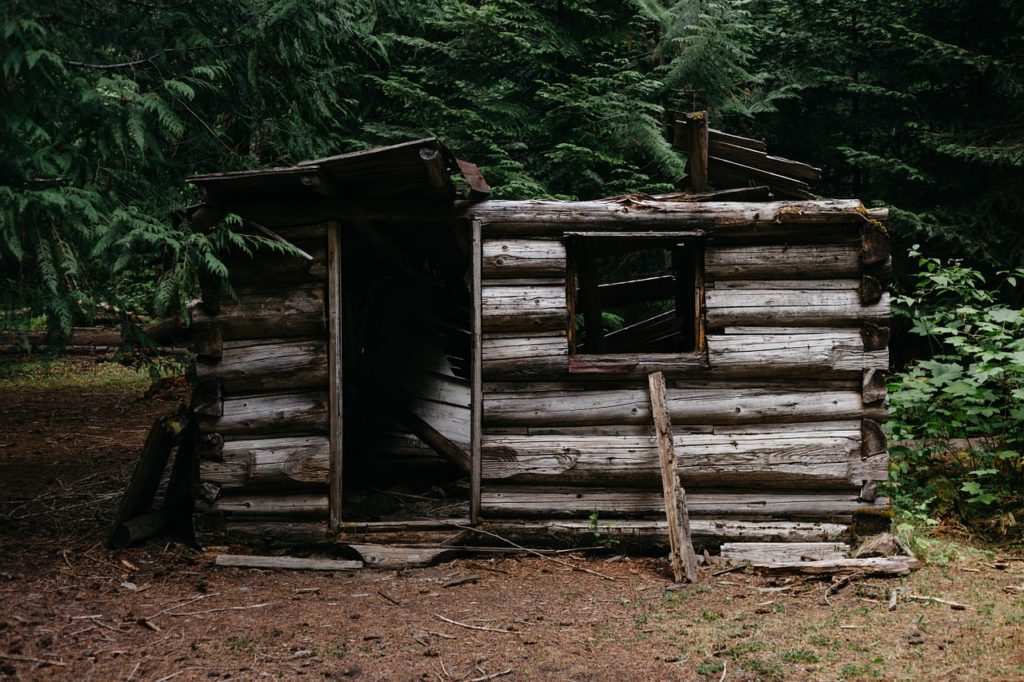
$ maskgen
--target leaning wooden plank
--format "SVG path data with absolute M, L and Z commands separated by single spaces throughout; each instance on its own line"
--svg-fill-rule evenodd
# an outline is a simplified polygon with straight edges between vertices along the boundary
M 867 414 L 859 390 L 841 391 L 782 392 L 752 387 L 742 389 L 728 388 L 670 388 L 667 397 L 670 417 L 675 424 L 746 424 L 857 419 Z M 551 390 L 521 391 L 513 384 L 503 391 L 499 385 L 491 384 L 484 398 L 484 426 L 576 426 L 649 423 L 652 419 L 646 390 L 634 388 L 604 388 L 597 384 L 561 389 L 556 382 Z
M 760 562 L 750 563 L 751 567 L 757 571 L 775 574 L 798 575 L 838 575 L 859 574 L 867 576 L 906 576 L 920 567 L 920 562 L 914 557 L 898 556 L 900 557 L 878 557 L 854 559 L 835 559 L 782 563 Z
M 232 393 L 326 387 L 328 383 L 328 357 L 326 341 L 321 339 L 287 340 L 270 339 L 224 342 L 221 357 L 217 362 L 198 360 L 196 364 L 197 377 L 201 379 L 216 379 L 221 381 L 225 391 Z
M 328 571 L 344 571 L 357 570 L 363 568 L 363 562 L 355 560 L 343 560 L 285 556 L 266 556 L 217 554 L 214 561 L 217 566 L 271 569 Z
M 711 140 L 740 146 L 750 149 L 762 151 L 766 151 L 766 143 L 763 141 L 728 133 L 715 129 L 709 129 L 709 136 Z
M 760 184 L 765 184 L 771 187 L 773 194 L 781 197 L 810 199 L 814 196 L 809 191 L 808 185 L 804 182 L 787 176 L 713 156 L 709 156 L 709 175 L 714 182 L 723 186 L 741 186 L 753 183 Z
M 716 334 L 708 336 L 708 360 L 712 373 L 721 376 L 764 376 L 767 370 L 772 376 L 815 375 L 821 376 L 826 373 L 861 375 L 864 369 L 884 369 L 888 367 L 888 350 L 865 351 L 859 330 L 849 329 L 843 333 L 833 330 L 819 334 Z
M 649 377 L 650 398 L 659 451 L 660 470 L 670 543 L 670 553 L 673 575 L 676 582 L 682 582 L 684 576 L 689 583 L 697 582 L 696 559 L 693 550 L 685 490 L 681 484 L 677 470 L 671 423 L 668 414 L 666 403 L 666 388 L 663 373 L 653 373 Z
M 232 495 L 222 497 L 212 502 L 198 500 L 195 507 L 201 511 L 210 511 L 247 516 L 319 517 L 326 518 L 328 511 L 328 497 L 325 491 L 323 494 L 268 495 Z
M 737 543 L 723 543 L 720 549 L 721 556 L 736 562 L 741 561 L 775 563 L 781 563 L 844 559 L 849 557 L 850 547 L 847 543 L 827 542 L 745 542 Z
M 189 414 L 183 409 L 175 414 L 159 418 L 152 425 L 121 500 L 107 543 L 113 545 L 119 536 L 118 531 L 122 525 L 137 517 L 149 512 L 165 470 L 172 450 L 185 430 L 190 418 Z
M 200 420 L 200 430 L 204 432 L 217 432 L 227 436 L 285 433 L 325 433 L 328 427 L 327 408 L 327 394 L 323 392 L 259 394 L 235 397 L 224 400 L 222 417 Z
M 863 305 L 857 282 L 849 282 L 852 286 L 842 287 L 848 281 L 840 280 L 831 283 L 839 288 L 816 288 L 782 289 L 759 282 L 750 282 L 742 286 L 715 287 L 706 291 L 707 325 L 711 328 L 730 326 L 833 326 L 854 325 L 866 320 L 874 321 L 886 319 L 890 312 L 889 294 L 883 294 L 876 304 Z
M 668 300 L 674 296 L 676 279 L 673 275 L 651 277 L 635 280 L 602 284 L 598 286 L 601 304 L 606 307 L 625 305 L 642 301 Z
M 766 245 L 756 246 L 711 246 L 705 250 L 705 276 L 709 281 L 724 280 L 812 279 L 852 279 L 859 276 L 861 268 L 860 257 L 860 248 L 856 243 L 842 244 Z
M 574 517 L 586 516 L 597 510 L 600 515 L 611 517 L 657 514 L 664 511 L 664 500 L 660 489 L 515 486 L 485 486 L 482 492 L 482 508 L 485 514 L 494 517 Z M 844 493 L 831 492 L 749 493 L 700 491 L 688 496 L 687 505 L 692 517 L 727 517 L 752 518 L 764 517 L 782 520 L 809 518 L 826 521 L 850 522 L 854 512 L 861 509 L 889 509 L 889 499 L 881 497 L 872 502 L 860 501 L 856 492 Z
M 566 248 L 562 242 L 555 240 L 506 239 L 484 241 L 482 248 L 482 276 L 487 279 L 512 278 L 563 277 L 566 270 Z
M 228 441 L 222 445 L 220 461 L 202 460 L 199 465 L 200 480 L 214 483 L 226 491 L 249 487 L 271 487 L 284 490 L 291 488 L 327 486 L 330 456 L 328 439 L 320 436 L 275 438 Z
M 221 331 L 223 340 L 256 339 L 326 335 L 326 329 L 323 286 L 312 286 L 289 288 L 282 292 L 274 291 L 238 290 L 238 302 L 222 301 L 219 313 L 211 315 L 198 306 L 193 308 L 193 324 L 198 328 L 214 325 Z
M 867 478 L 885 477 L 877 462 L 869 469 L 862 461 L 860 430 L 854 421 L 852 427 L 825 431 L 805 430 L 803 424 L 786 424 L 773 432 L 763 426 L 764 433 L 735 433 L 679 434 L 674 437 L 674 447 L 684 448 L 688 456 L 677 461 L 678 470 L 689 486 L 735 486 L 758 487 L 783 486 L 793 488 L 858 486 Z M 660 475 L 657 446 L 650 435 L 493 435 L 485 433 L 483 441 L 483 477 L 488 480 L 549 484 L 656 484 Z

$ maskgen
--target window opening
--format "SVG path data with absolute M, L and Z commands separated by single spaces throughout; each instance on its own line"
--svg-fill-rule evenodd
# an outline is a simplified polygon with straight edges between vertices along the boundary
M 701 323 L 700 306 L 703 259 L 702 245 L 699 241 L 661 238 L 627 238 L 609 235 L 600 237 L 573 237 L 569 245 L 573 274 L 570 287 L 570 308 L 573 312 L 571 337 L 573 352 L 580 354 L 664 353 L 690 353 L 698 351 Z

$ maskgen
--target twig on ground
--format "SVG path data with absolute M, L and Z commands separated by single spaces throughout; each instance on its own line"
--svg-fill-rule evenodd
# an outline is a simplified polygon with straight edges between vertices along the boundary
M 400 602 L 381 590 L 377 590 L 377 594 L 390 603 L 397 606 L 402 606 L 401 602 Z
M 747 567 L 747 563 L 743 563 L 735 566 L 712 573 L 712 577 L 715 577 L 735 572 L 742 570 Z
M 830 593 L 831 595 L 850 583 L 855 579 L 864 575 L 864 572 L 850 574 L 831 584 L 826 590 L 824 594 L 824 599 L 827 605 L 831 607 L 832 605 L 829 599 Z
M 464 628 L 482 631 L 502 633 L 505 634 L 513 634 L 513 632 L 509 630 L 497 628 L 493 628 L 484 626 L 478 626 L 464 623 L 447 618 L 439 614 L 435 614 L 435 617 L 445 622 Z
M 13 654 L 4 654 L 0 653 L 0 658 L 14 661 L 38 663 L 62 667 L 66 667 L 68 664 L 62 661 L 58 661 L 38 658 Z
M 569 562 L 556 558 L 533 549 L 527 548 L 493 532 L 479 528 L 475 528 L 454 523 L 448 522 L 449 525 L 469 531 L 484 534 L 504 542 L 514 547 L 527 553 L 570 568 L 582 572 L 596 576 L 609 581 L 615 581 L 615 578 L 587 568 L 575 565 Z
M 195 602 L 219 595 L 221 593 L 210 593 L 195 596 L 176 599 L 175 602 L 181 602 L 185 600 L 183 603 L 179 603 L 169 607 L 151 615 L 142 617 L 146 620 L 151 620 L 161 615 L 166 614 L 176 609 L 181 608 Z
M 450 580 L 442 585 L 443 588 L 450 588 L 460 586 L 466 584 L 476 583 L 480 581 L 480 576 L 471 575 L 466 577 Z
M 719 682 L 723 682 L 725 680 L 727 672 L 727 660 L 723 658 L 723 668 L 721 676 L 719 679 Z
M 181 612 L 169 613 L 166 615 L 177 616 L 189 616 L 228 611 L 253 609 L 265 607 L 271 605 L 271 602 L 240 606 L 236 606 L 216 608 L 197 611 Z
M 512 668 L 508 668 L 508 669 L 494 673 L 493 673 L 470 679 L 469 682 L 482 682 L 506 675 L 511 674 L 513 670 Z
M 126 679 L 126 682 L 131 682 L 135 674 L 141 665 L 141 660 L 135 664 L 135 665 L 131 671 Z
M 967 606 L 961 603 L 945 600 L 940 598 L 923 595 L 906 595 L 906 598 L 915 601 L 928 602 L 947 605 L 953 610 L 966 610 Z

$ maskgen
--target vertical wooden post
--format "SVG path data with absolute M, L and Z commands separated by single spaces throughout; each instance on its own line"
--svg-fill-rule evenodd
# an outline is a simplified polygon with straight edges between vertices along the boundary
M 671 424 L 667 407 L 665 379 L 661 372 L 656 372 L 649 375 L 650 396 L 653 416 L 658 440 L 665 505 L 670 544 L 672 570 L 676 582 L 682 582 L 684 578 L 691 583 L 697 580 L 696 559 L 693 550 L 684 490 L 679 480 L 676 464 Z
M 481 495 L 481 450 L 482 428 L 482 293 L 482 221 L 473 219 L 472 227 L 472 328 L 471 407 L 471 435 L 470 476 L 471 492 L 470 508 L 471 524 L 478 524 Z
M 327 222 L 328 242 L 328 262 L 329 274 L 327 303 L 328 308 L 329 363 L 329 526 L 332 531 L 339 529 L 342 519 L 342 475 L 343 453 L 342 407 L 343 401 L 342 362 L 342 283 L 341 260 L 341 225 L 337 222 Z
M 688 113 L 688 125 L 690 146 L 689 161 L 690 183 L 693 192 L 702 192 L 708 190 L 708 119 L 706 111 Z
M 676 306 L 676 322 L 680 331 L 680 346 L 676 348 L 681 352 L 689 352 L 695 349 L 696 342 L 697 324 L 696 298 L 694 294 L 695 282 L 693 270 L 693 259 L 690 253 L 690 245 L 684 243 L 675 245 L 672 250 L 672 263 L 676 284 L 675 300 Z
M 589 246 L 586 239 L 581 239 L 576 250 L 577 264 L 577 270 L 579 277 L 579 296 L 584 320 L 585 338 L 584 349 L 586 353 L 605 353 L 605 343 L 602 310 L 593 251 Z

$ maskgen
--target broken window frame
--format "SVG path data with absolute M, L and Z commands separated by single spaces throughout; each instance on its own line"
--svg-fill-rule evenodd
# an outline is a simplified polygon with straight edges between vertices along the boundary
M 565 234 L 568 269 L 567 273 L 568 341 L 570 359 L 578 365 L 570 364 L 570 371 L 591 371 L 590 362 L 613 369 L 609 364 L 617 358 L 641 362 L 645 359 L 658 360 L 703 358 L 706 353 L 704 307 L 704 257 L 705 239 L 692 232 L 638 233 L 621 232 L 609 233 L 574 232 Z M 608 336 L 603 331 L 602 306 L 599 287 L 584 286 L 591 280 L 596 284 L 597 274 L 594 270 L 595 258 L 612 246 L 616 251 L 625 252 L 661 248 L 672 249 L 675 286 L 676 317 L 693 321 L 681 330 L 684 335 L 683 350 L 668 352 L 622 349 L 609 350 L 605 345 Z M 585 329 L 589 331 L 601 325 L 601 340 L 596 351 L 593 345 L 578 347 L 575 321 L 578 313 L 583 315 Z M 642 278 L 628 282 L 636 287 L 643 287 Z M 595 293 L 597 301 L 590 300 Z

